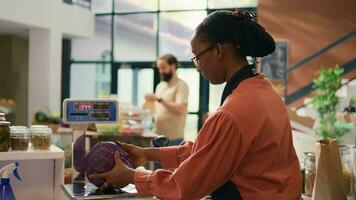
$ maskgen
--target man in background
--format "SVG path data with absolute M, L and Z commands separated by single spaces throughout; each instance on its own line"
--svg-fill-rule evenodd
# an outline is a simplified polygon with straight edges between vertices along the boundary
M 189 90 L 187 83 L 181 79 L 177 77 L 176 70 L 179 64 L 177 58 L 171 54 L 165 54 L 158 59 L 156 64 L 160 74 L 161 82 L 157 85 L 155 94 L 147 94 L 145 98 L 147 103 L 153 103 L 154 105 L 153 114 L 154 112 L 154 131 L 158 134 L 162 134 L 169 138 L 170 141 L 169 146 L 179 145 L 183 141 L 185 121 L 187 114 L 187 109 Z

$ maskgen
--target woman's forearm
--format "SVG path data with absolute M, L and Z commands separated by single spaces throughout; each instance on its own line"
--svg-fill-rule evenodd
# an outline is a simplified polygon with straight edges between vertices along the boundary
M 147 160 L 148 161 L 153 161 L 160 162 L 159 148 L 145 148 L 145 149 L 144 153 Z

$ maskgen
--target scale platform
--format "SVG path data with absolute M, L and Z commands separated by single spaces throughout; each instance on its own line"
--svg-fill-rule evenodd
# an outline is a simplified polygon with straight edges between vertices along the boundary
M 66 123 L 71 124 L 76 128 L 73 132 L 73 141 L 76 141 L 80 137 L 86 134 L 86 128 L 89 123 L 117 123 L 119 116 L 119 105 L 118 101 L 110 99 L 65 99 L 63 103 L 63 121 Z M 156 199 L 152 197 L 146 198 L 139 197 L 135 186 L 132 184 L 120 189 L 109 188 L 104 191 L 100 191 L 96 186 L 85 180 L 74 178 L 73 180 L 73 184 L 62 185 L 61 187 L 69 199 L 74 200 L 108 199 L 130 199 L 141 200 Z M 89 151 L 89 144 L 85 141 L 81 151 L 85 153 Z M 74 177 L 79 173 L 74 166 L 72 176 Z M 74 164 L 75 154 L 72 154 L 73 162 Z
M 146 198 L 141 198 L 139 197 L 134 185 L 132 184 L 120 189 L 114 189 L 112 188 L 104 192 L 101 192 L 97 187 L 90 183 L 86 183 L 82 183 L 70 184 L 62 185 L 62 188 L 66 195 L 68 197 L 72 200 L 81 200 L 102 199 L 148 199 Z M 152 199 L 154 198 L 149 198 Z

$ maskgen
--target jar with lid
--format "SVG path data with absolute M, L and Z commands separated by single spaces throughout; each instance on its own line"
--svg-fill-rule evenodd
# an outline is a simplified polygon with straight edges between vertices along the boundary
M 15 130 L 19 129 L 27 129 L 27 127 L 25 126 L 11 126 L 9 127 L 11 132 L 12 130 L 17 129 Z
M 44 128 L 48 128 L 48 126 L 44 125 L 31 125 L 30 127 L 30 131 L 31 129 Z
M 11 127 L 11 150 L 27 150 L 29 146 L 30 142 L 30 134 L 28 129 L 24 127 L 16 127 L 18 128 Z
M 316 174 L 315 159 L 315 153 L 311 153 L 311 152 L 307 154 L 306 164 L 305 169 L 305 187 L 304 189 L 305 195 L 310 196 L 312 196 L 315 179 Z
M 52 141 L 51 140 L 52 134 L 52 130 L 46 126 L 36 125 L 34 125 L 30 127 L 31 135 L 31 139 L 32 145 L 34 149 L 49 149 L 51 145 Z
M 305 174 L 306 164 L 308 156 L 308 154 L 311 152 L 303 152 L 302 158 L 300 162 L 301 173 L 302 177 L 302 193 L 305 193 Z
M 6 121 L 5 115 L 4 113 L 0 113 L 0 152 L 5 152 L 9 150 L 10 146 L 10 132 L 9 125 L 10 127 L 10 122 Z
M 352 195 L 352 193 L 354 193 L 352 185 L 354 180 L 351 179 L 353 179 L 352 170 L 352 157 L 351 150 L 352 150 L 351 146 L 341 145 L 340 144 L 339 149 L 340 155 L 342 163 L 343 175 L 344 183 L 347 195 Z

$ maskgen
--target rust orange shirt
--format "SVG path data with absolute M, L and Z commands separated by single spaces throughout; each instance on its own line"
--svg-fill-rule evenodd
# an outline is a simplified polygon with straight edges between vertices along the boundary
M 299 164 L 292 142 L 291 126 L 285 106 L 282 100 L 262 74 L 241 82 L 224 103 L 204 124 L 195 142 L 186 142 L 180 146 L 161 148 L 160 155 L 164 169 L 157 170 L 152 173 L 136 172 L 134 180 L 136 188 L 141 195 L 153 195 L 161 199 L 186 199 L 190 200 L 199 199 L 211 193 L 230 179 L 237 187 L 244 200 L 299 200 L 301 192 L 301 178 Z M 166 170 L 175 168 L 173 171 Z

